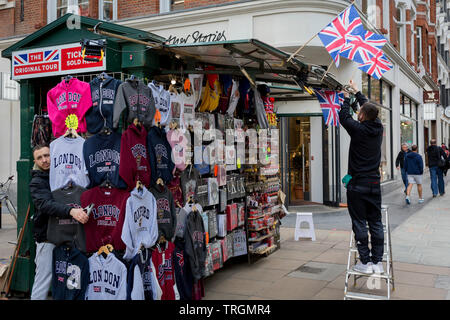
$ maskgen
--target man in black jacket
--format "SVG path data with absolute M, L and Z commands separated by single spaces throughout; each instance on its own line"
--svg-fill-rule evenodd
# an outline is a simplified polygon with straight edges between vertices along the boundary
M 351 137 L 348 165 L 348 175 L 352 177 L 347 186 L 347 196 L 348 208 L 352 221 L 352 229 L 354 233 L 360 258 L 360 262 L 353 267 L 356 271 L 369 274 L 373 272 L 383 273 L 383 267 L 382 260 L 384 248 L 384 237 L 381 213 L 381 199 L 380 176 L 381 147 L 383 136 L 383 126 L 378 117 L 378 109 L 376 105 L 368 101 L 351 80 L 350 85 L 356 93 L 356 99 L 361 107 L 358 116 L 358 121 L 354 120 L 350 113 L 350 101 L 348 92 L 344 93 L 345 98 L 339 114 L 339 121 Z M 368 246 L 368 231 L 366 225 L 367 221 L 371 237 L 371 251 Z
M 45 300 L 48 294 L 52 278 L 52 254 L 55 246 L 47 241 L 47 228 L 49 216 L 56 216 L 62 218 L 69 218 L 70 216 L 81 223 L 87 223 L 88 217 L 83 209 L 76 209 L 69 206 L 58 203 L 53 199 L 49 183 L 50 155 L 50 150 L 48 146 L 37 146 L 33 149 L 34 165 L 31 173 L 32 178 L 29 184 L 30 192 L 35 209 L 33 217 L 33 227 L 34 239 L 36 243 L 36 255 L 35 260 L 36 268 L 34 282 L 31 294 L 31 300 Z
M 403 182 L 405 186 L 405 188 L 404 192 L 406 195 L 406 190 L 408 186 L 408 180 L 406 171 L 404 167 L 404 161 L 406 154 L 410 152 L 406 143 L 403 143 L 401 147 L 401 150 L 398 155 L 395 162 L 396 166 L 396 168 L 401 170 L 401 174 Z
M 445 152 L 442 148 L 437 146 L 435 138 L 430 141 L 430 145 L 427 149 L 428 163 L 430 174 L 431 182 L 431 186 L 433 197 L 437 197 L 438 191 L 442 197 L 445 193 L 445 188 L 443 176 L 443 168 L 439 167 L 439 162 L 442 156 L 443 160 L 448 159 Z

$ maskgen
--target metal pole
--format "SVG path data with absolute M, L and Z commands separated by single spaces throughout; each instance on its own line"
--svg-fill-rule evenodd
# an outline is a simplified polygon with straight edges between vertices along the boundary
M 341 202 L 341 191 L 340 172 L 340 127 L 336 125 L 335 129 L 336 133 L 336 188 L 337 196 L 336 198 L 337 202 L 337 206 L 339 206 Z

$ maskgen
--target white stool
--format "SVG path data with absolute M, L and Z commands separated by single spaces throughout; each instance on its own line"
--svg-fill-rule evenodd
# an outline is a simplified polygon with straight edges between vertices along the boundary
M 298 241 L 300 237 L 301 238 L 311 238 L 313 242 L 314 241 L 316 240 L 314 226 L 312 214 L 313 213 L 297 212 L 296 222 L 295 233 L 295 241 Z M 303 222 L 307 222 L 309 227 L 308 229 L 301 228 L 301 223 Z

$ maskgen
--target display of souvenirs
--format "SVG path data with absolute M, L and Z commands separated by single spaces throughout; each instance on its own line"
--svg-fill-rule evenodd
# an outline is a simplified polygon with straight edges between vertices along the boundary
M 227 220 L 227 231 L 231 231 L 237 228 L 238 224 L 237 205 L 238 204 L 235 203 L 227 205 L 225 212 L 226 212 Z
M 217 236 L 220 237 L 225 237 L 227 234 L 227 215 L 225 214 L 217 214 Z
M 278 149 L 275 138 L 263 146 L 252 141 L 246 146 L 244 129 L 257 129 L 257 124 L 263 124 L 264 110 L 271 127 L 277 125 L 272 99 L 254 92 L 247 80 L 238 76 L 211 74 L 190 74 L 182 93 L 176 85 L 166 90 L 164 83 L 132 76 L 123 82 L 103 73 L 86 83 L 69 76 L 47 93 L 49 120 L 55 139 L 49 144 L 52 163 L 50 170 L 50 187 L 57 202 L 76 208 L 84 208 L 89 217 L 87 224 L 81 224 L 72 219 L 50 218 L 47 230 L 47 240 L 57 246 L 55 264 L 83 265 L 85 269 L 82 292 L 76 291 L 68 270 L 60 267 L 53 273 L 54 299 L 118 299 L 149 300 L 202 299 L 202 278 L 212 275 L 233 257 L 260 254 L 267 248 L 279 246 L 279 214 L 278 194 L 280 187 L 278 159 L 266 166 L 256 164 L 249 169 L 246 163 L 246 149 L 271 148 L 270 142 L 275 141 L 272 152 L 276 153 Z M 34 123 L 32 142 L 48 140 L 49 133 L 37 132 L 43 125 L 39 120 Z M 202 144 L 195 146 L 194 129 L 200 130 Z M 111 281 L 103 283 L 100 274 L 111 277 Z M 80 259 L 70 256 L 64 256 L 66 252 L 75 252 Z M 262 180 L 261 174 L 271 175 Z M 85 133 L 82 137 L 74 132 Z

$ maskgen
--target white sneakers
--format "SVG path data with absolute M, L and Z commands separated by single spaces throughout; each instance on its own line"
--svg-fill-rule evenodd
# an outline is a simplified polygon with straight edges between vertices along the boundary
M 373 273 L 373 266 L 371 262 L 366 263 L 368 264 L 363 264 L 362 262 L 358 262 L 357 264 L 353 266 L 353 269 L 354 271 L 366 274 L 369 274 Z
M 418 204 L 424 203 L 424 199 L 419 199 L 418 203 L 420 203 Z
M 382 262 L 378 262 L 377 264 L 373 264 L 372 262 L 372 268 L 374 273 L 380 274 L 384 273 L 383 264 Z
M 357 264 L 353 266 L 353 270 L 358 272 L 366 274 L 370 274 L 375 273 L 380 274 L 384 273 L 383 264 L 382 262 L 378 262 L 377 264 L 373 264 L 372 262 L 368 262 L 367 264 L 363 264 L 362 262 L 358 262 Z

